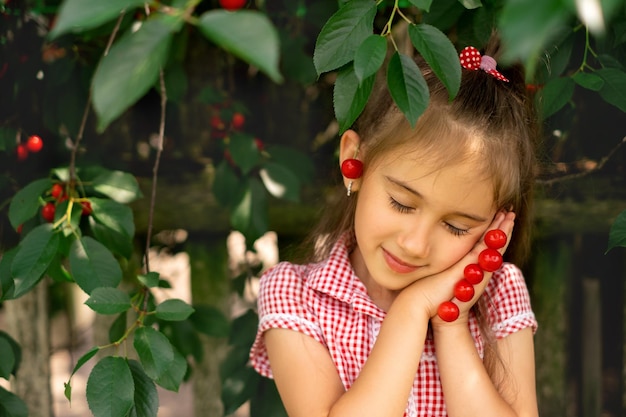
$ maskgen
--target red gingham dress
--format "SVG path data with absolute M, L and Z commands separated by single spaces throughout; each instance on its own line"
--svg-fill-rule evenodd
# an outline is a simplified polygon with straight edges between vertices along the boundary
M 259 325 L 257 336 L 250 353 L 251 364 L 261 375 L 271 378 L 272 373 L 262 335 L 267 329 L 282 328 L 300 332 L 313 338 L 329 350 L 342 382 L 347 391 L 354 383 L 374 344 L 386 313 L 377 307 L 368 296 L 366 288 L 355 274 L 349 260 L 349 250 L 342 238 L 337 243 L 326 261 L 314 264 L 299 265 L 283 262 L 266 272 L 261 279 L 258 303 Z M 521 272 L 514 264 L 505 263 L 492 277 L 485 291 L 489 299 L 490 320 L 497 338 L 502 338 L 519 330 L 530 327 L 536 332 L 537 322 L 531 308 L 529 294 Z M 427 338 L 404 415 L 408 417 L 442 417 L 447 415 L 432 338 Z M 470 314 L 469 326 L 480 357 L 484 355 L 483 342 L 476 318 Z

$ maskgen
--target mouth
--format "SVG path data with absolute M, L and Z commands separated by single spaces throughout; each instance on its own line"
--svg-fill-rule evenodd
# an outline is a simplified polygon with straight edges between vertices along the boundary
M 413 272 L 420 268 L 419 266 L 408 264 L 397 258 L 390 253 L 383 249 L 382 250 L 384 259 L 388 267 L 393 271 L 400 274 L 405 274 Z

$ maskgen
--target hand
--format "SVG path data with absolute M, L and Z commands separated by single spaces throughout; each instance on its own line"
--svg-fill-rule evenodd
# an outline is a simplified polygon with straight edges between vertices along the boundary
M 453 287 L 463 276 L 463 270 L 469 263 L 477 263 L 478 255 L 487 247 L 484 241 L 484 237 L 489 230 L 498 229 L 504 231 L 507 237 L 506 245 L 498 250 L 503 255 L 509 244 L 514 224 L 515 214 L 510 212 L 508 213 L 501 212 L 496 215 L 492 223 L 469 253 L 456 264 L 444 272 L 449 276 L 448 272 L 457 273 L 456 271 L 460 268 L 460 273 L 453 284 Z M 430 316 L 433 326 L 448 325 L 455 323 L 467 323 L 469 311 L 483 293 L 492 275 L 492 272 L 484 271 L 484 278 L 480 283 L 473 285 L 474 291 L 474 295 L 471 300 L 465 302 L 453 297 L 451 301 L 459 307 L 459 317 L 455 320 L 451 322 L 447 322 L 441 319 L 436 313 Z

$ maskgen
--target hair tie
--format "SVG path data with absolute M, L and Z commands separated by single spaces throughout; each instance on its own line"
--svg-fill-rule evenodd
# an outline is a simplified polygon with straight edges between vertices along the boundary
M 459 56 L 461 64 L 465 69 L 476 70 L 481 69 L 492 76 L 501 81 L 508 82 L 510 81 L 496 70 L 497 63 L 493 57 L 486 55 L 481 56 L 481 55 L 477 48 L 470 46 L 463 48 Z

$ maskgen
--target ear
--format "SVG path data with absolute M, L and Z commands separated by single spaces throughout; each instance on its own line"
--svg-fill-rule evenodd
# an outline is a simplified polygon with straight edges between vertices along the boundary
M 347 130 L 342 136 L 340 141 L 339 160 L 340 167 L 343 162 L 347 159 L 361 159 L 360 157 L 363 151 L 359 149 L 361 143 L 361 139 L 357 132 L 353 130 Z M 346 189 L 352 181 L 351 191 L 358 191 L 360 183 L 360 179 L 349 179 L 344 176 L 343 179 Z

